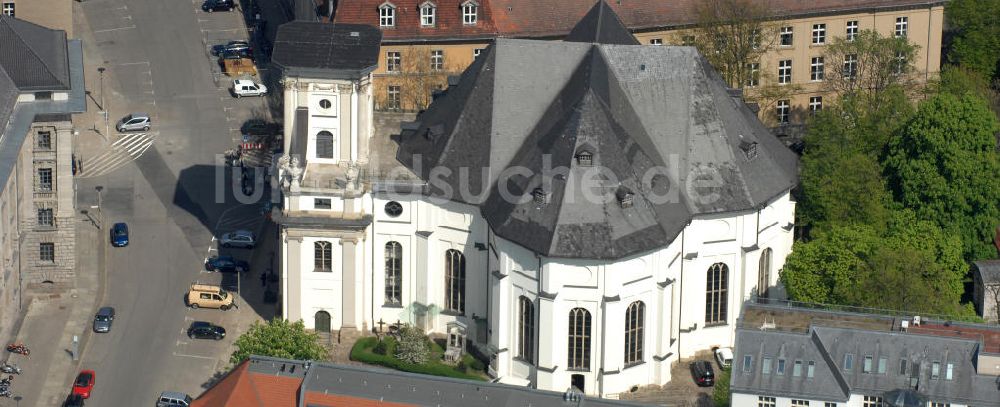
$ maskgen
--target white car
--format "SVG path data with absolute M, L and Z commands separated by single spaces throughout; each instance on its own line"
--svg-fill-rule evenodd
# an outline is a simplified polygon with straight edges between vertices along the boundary
M 233 82 L 232 92 L 234 96 L 238 98 L 245 96 L 263 96 L 267 94 L 267 89 L 265 85 L 250 80 L 238 79 Z
M 733 352 L 732 348 L 727 347 L 715 348 L 715 357 L 720 366 L 720 367 L 728 369 L 731 366 L 733 358 Z
M 221 246 L 225 248 L 238 247 L 253 249 L 256 243 L 256 236 L 253 232 L 245 230 L 238 230 L 236 231 L 224 234 L 219 240 Z

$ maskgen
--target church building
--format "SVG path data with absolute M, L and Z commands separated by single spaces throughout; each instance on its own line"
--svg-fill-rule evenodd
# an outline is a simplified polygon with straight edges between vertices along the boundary
M 271 216 L 278 224 L 283 316 L 319 331 L 368 333 L 398 322 L 413 324 L 432 334 L 461 334 L 471 348 L 490 358 L 489 374 L 501 382 L 558 391 L 574 387 L 589 395 L 612 397 L 635 386 L 668 383 L 672 363 L 713 347 L 733 345 L 740 306 L 747 297 L 774 295 L 781 267 L 792 246 L 795 203 L 789 194 L 797 181 L 797 158 L 760 123 L 753 112 L 693 47 L 640 46 L 608 6 L 600 1 L 563 42 L 498 38 L 420 114 L 390 134 L 376 134 L 372 100 L 372 74 L 379 57 L 380 31 L 359 25 L 294 22 L 280 27 L 273 59 L 283 70 L 286 152 L 274 169 L 283 199 Z M 306 45 L 321 48 L 302 58 Z

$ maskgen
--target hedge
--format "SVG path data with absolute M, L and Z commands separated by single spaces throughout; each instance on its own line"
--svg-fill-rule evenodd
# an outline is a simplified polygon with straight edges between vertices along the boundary
M 400 371 L 464 379 L 482 381 L 486 381 L 482 376 L 467 374 L 457 371 L 454 367 L 438 362 L 434 361 L 423 364 L 412 364 L 401 361 L 392 356 L 395 347 L 390 344 L 387 355 L 379 355 L 372 352 L 372 348 L 377 344 L 378 339 L 374 337 L 366 337 L 358 340 L 352 348 L 349 359 L 368 364 L 381 366 Z

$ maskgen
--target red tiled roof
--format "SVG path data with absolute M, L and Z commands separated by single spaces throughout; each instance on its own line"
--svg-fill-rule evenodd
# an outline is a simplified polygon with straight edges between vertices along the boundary
M 1000 353 L 1000 330 L 996 329 L 978 328 L 954 325 L 946 326 L 942 324 L 930 323 L 923 323 L 918 326 L 910 326 L 906 332 L 929 335 L 961 338 L 966 339 L 981 341 L 982 345 L 981 351 L 992 353 Z
M 248 372 L 248 361 L 244 361 L 227 375 L 218 383 L 192 402 L 191 407 L 296 407 L 298 390 L 301 384 L 301 380 L 293 377 L 282 377 Z
M 467 0 L 428 0 L 436 5 L 436 19 L 434 27 L 421 27 L 420 22 L 420 7 L 426 0 L 341 0 L 338 4 L 334 19 L 334 23 L 366 24 L 379 27 L 379 6 L 388 2 L 396 7 L 396 19 L 394 27 L 381 27 L 383 32 L 383 42 L 391 42 L 395 40 L 439 40 L 485 38 L 492 38 L 496 36 L 496 30 L 492 21 L 489 5 L 490 0 L 473 0 L 479 5 L 477 22 L 474 26 L 463 24 L 461 6 Z
M 373 407 L 413 407 L 418 406 L 415 404 L 408 404 L 391 402 L 339 395 L 335 394 L 326 394 L 315 392 L 307 392 L 305 398 L 305 404 L 309 405 L 313 404 L 327 406 Z

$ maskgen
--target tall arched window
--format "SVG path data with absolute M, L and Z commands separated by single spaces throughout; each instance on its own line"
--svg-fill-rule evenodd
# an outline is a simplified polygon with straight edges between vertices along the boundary
M 644 332 L 644 327 L 645 305 L 642 301 L 637 301 L 630 304 L 626 311 L 625 318 L 625 365 L 643 362 Z
M 533 364 L 534 332 L 534 312 L 533 301 L 522 295 L 519 299 L 519 315 L 518 338 L 518 356 L 528 362 Z
M 401 304 L 402 273 L 402 247 L 399 242 L 391 241 L 385 244 L 385 304 Z
M 568 369 L 585 370 L 590 370 L 591 315 L 588 310 L 581 308 L 574 308 L 569 313 L 568 336 L 568 358 L 567 365 Z
M 450 249 L 446 251 L 445 275 L 446 274 L 446 299 L 445 309 L 463 314 L 465 310 L 465 271 L 464 256 L 459 250 Z
M 332 133 L 324 130 L 319 132 L 316 136 L 316 157 L 323 159 L 330 159 L 334 158 L 334 137 Z
M 318 241 L 314 243 L 314 271 L 319 272 L 332 272 L 332 244 L 327 241 Z
M 705 324 L 716 324 L 725 323 L 727 319 L 728 266 L 723 263 L 715 263 L 707 271 L 706 306 Z
M 767 296 L 770 280 L 770 276 L 772 256 L 773 252 L 771 248 L 765 248 L 762 252 L 759 262 L 759 279 L 757 287 L 758 297 L 763 298 L 767 298 Z

